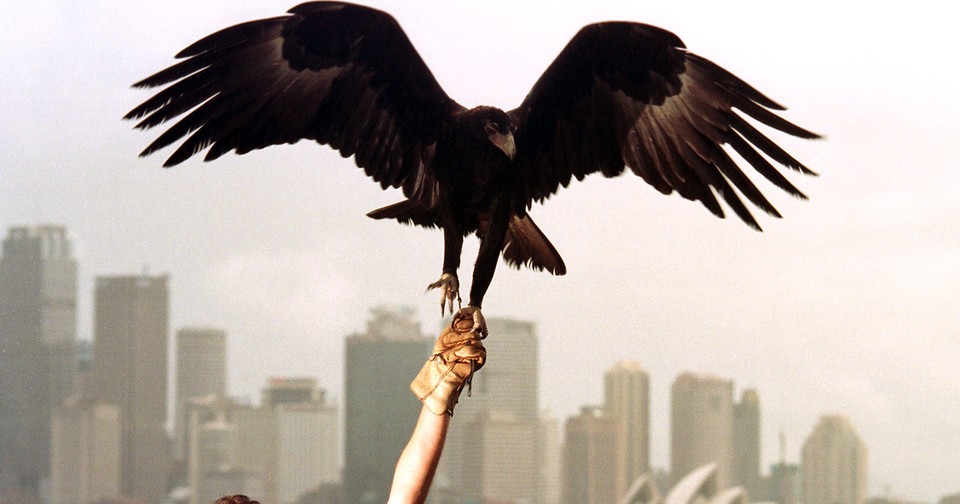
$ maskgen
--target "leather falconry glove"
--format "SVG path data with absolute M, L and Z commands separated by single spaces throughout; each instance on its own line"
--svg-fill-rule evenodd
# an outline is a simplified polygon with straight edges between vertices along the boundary
M 441 334 L 435 344 L 433 352 L 409 387 L 431 412 L 438 415 L 447 414 L 452 416 L 454 407 L 464 386 L 471 384 L 474 373 L 484 365 L 486 352 L 481 340 L 485 335 L 481 336 L 481 329 L 475 322 L 473 314 L 470 307 L 460 310 L 454 317 L 450 324 Z

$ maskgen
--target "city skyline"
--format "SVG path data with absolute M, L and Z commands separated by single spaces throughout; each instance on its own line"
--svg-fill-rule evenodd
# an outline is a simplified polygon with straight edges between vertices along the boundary
M 783 429 L 791 460 L 822 412 L 841 411 L 852 417 L 872 456 L 871 495 L 890 487 L 896 494 L 930 501 L 951 490 L 960 460 L 960 418 L 957 288 L 960 277 L 956 157 L 960 157 L 960 97 L 952 86 L 958 69 L 945 64 L 960 41 L 945 5 L 934 3 L 858 6 L 818 0 L 802 5 L 747 1 L 646 3 L 607 0 L 559 6 L 493 0 L 479 4 L 378 1 L 366 3 L 393 12 L 445 89 L 463 103 L 515 106 L 575 31 L 591 21 L 626 18 L 675 31 L 691 50 L 721 64 L 787 107 L 786 118 L 828 136 L 826 141 L 783 145 L 822 176 L 816 179 L 786 175 L 811 199 L 776 198 L 772 187 L 756 179 L 785 219 L 757 215 L 765 233 L 754 233 L 733 219 L 717 220 L 697 204 L 658 194 L 629 176 L 614 180 L 591 177 L 530 210 L 534 219 L 563 256 L 570 271 L 564 278 L 500 267 L 483 306 L 487 315 L 537 321 L 542 335 L 541 404 L 560 418 L 576 412 L 582 403 L 601 402 L 602 371 L 621 357 L 636 359 L 651 373 L 651 458 L 655 467 L 668 463 L 668 383 L 682 370 L 719 374 L 760 391 L 764 402 L 763 466 L 778 458 L 773 433 Z M 424 287 L 439 274 L 441 233 L 368 220 L 365 212 L 397 201 L 398 194 L 382 192 L 346 159 L 310 142 L 161 170 L 163 156 L 135 158 L 151 138 L 118 119 L 148 95 L 128 86 L 169 63 L 186 44 L 229 24 L 280 14 L 296 2 L 260 1 L 165 3 L 42 0 L 9 7 L 0 36 L 8 63 L 1 68 L 0 227 L 45 222 L 63 223 L 73 235 L 78 262 L 78 336 L 91 339 L 92 277 L 113 273 L 169 272 L 173 297 L 171 328 L 207 323 L 231 334 L 230 368 L 246 370 L 229 378 L 228 390 L 250 395 L 266 376 L 288 373 L 316 376 L 333 392 L 342 388 L 340 335 L 363 329 L 357 315 L 379 304 L 412 304 L 428 333 L 440 324 L 435 296 L 423 296 Z
M 494 378 L 490 380 L 477 380 L 479 387 L 479 398 L 471 402 L 464 408 L 468 413 L 478 409 L 490 408 L 487 404 L 499 404 L 506 401 L 510 408 L 522 408 L 528 415 L 538 410 L 537 403 L 540 392 L 535 384 L 540 381 L 538 374 L 516 378 Z M 373 318 L 366 320 L 367 330 L 364 334 L 347 335 L 342 339 L 344 346 L 352 338 L 394 338 L 399 337 L 401 341 L 409 339 L 411 343 L 419 343 L 415 340 L 403 335 L 413 331 L 419 331 L 420 322 L 416 318 L 416 312 L 410 307 L 396 305 L 387 307 L 377 306 L 368 308 Z M 162 293 L 161 298 L 165 295 L 172 275 L 167 274 L 149 275 L 145 273 L 138 275 L 105 275 L 97 277 L 94 283 L 94 290 L 120 291 L 120 294 L 114 293 L 110 296 L 114 301 L 122 299 L 128 302 L 138 303 L 138 296 L 154 297 L 156 294 L 135 294 L 140 290 L 150 291 L 159 288 Z M 744 398 L 749 397 L 751 401 L 756 401 L 757 392 L 752 388 L 734 387 L 735 379 L 710 375 L 701 375 L 696 372 L 684 371 L 675 378 L 680 381 L 692 378 L 716 382 L 729 390 L 728 414 L 733 415 L 735 406 L 743 404 Z M 177 341 L 183 334 L 198 333 L 218 338 L 225 338 L 227 332 L 222 329 L 206 325 L 200 326 L 169 327 L 169 345 L 178 345 Z M 498 332 L 525 331 L 531 331 L 537 322 L 528 321 L 491 319 L 490 326 Z M 228 392 L 227 397 L 240 397 L 250 401 L 257 393 L 264 394 L 259 403 L 248 402 L 262 406 L 269 402 L 266 395 L 272 384 L 287 378 L 270 377 L 267 381 L 267 386 L 249 394 Z M 535 337 L 531 343 L 523 343 L 515 349 L 513 342 L 506 347 L 508 355 L 521 355 L 537 348 L 538 344 Z M 610 365 L 614 366 L 604 374 L 605 380 L 611 370 L 626 368 L 638 370 L 646 374 L 636 362 L 621 359 Z M 535 382 L 531 392 L 524 392 L 519 396 L 513 392 L 507 393 L 505 389 L 511 389 L 521 382 L 531 380 Z M 734 468 L 728 462 L 718 469 L 718 481 L 729 483 L 732 475 L 726 474 Z M 602 410 L 595 404 L 601 404 L 604 394 L 595 400 L 584 402 L 581 407 L 582 411 L 593 408 L 599 414 Z M 172 361 L 181 357 L 178 351 L 172 359 L 167 371 L 170 376 L 166 381 L 171 386 L 180 379 L 175 377 Z M 824 417 L 845 416 L 842 412 L 821 412 L 817 425 L 821 424 Z M 769 470 L 773 470 L 775 463 L 761 464 L 760 475 L 766 476 Z M 702 465 L 698 462 L 680 471 L 679 478 Z M 36 229 L 60 229 L 63 235 L 62 226 L 46 224 L 36 226 Z M 799 461 L 802 457 L 802 450 L 798 450 L 786 460 Z M 768 438 L 774 434 L 768 429 L 760 428 L 761 439 L 765 434 Z M 488 391 L 485 381 L 490 381 L 501 386 Z M 740 391 L 741 403 L 733 403 L 734 391 Z M 214 369 L 214 374 L 227 375 L 227 368 L 218 370 Z M 108 313 L 116 310 L 108 305 L 100 308 Z M 658 466 L 654 465 L 649 469 L 669 469 L 668 465 Z M 148 325 L 162 323 L 158 320 L 146 322 Z M 783 439 L 783 432 L 777 432 L 781 444 Z M 397 318 L 393 312 L 402 313 L 404 318 Z M 346 396 L 346 390 L 341 390 L 341 398 Z M 175 388 L 169 394 L 180 394 Z M 168 419 L 166 425 L 171 425 L 173 419 Z M 428 341 L 424 340 L 422 346 L 426 348 Z M 175 430 L 168 432 L 176 438 Z M 568 415 L 567 420 L 576 416 Z M 510 413 L 511 421 L 515 413 Z M 676 427 L 670 426 L 670 432 Z M 536 370 L 537 365 L 530 369 Z M 221 351 L 226 351 L 224 345 Z M 197 355 L 191 358 L 201 358 Z M 169 302 L 164 298 L 163 303 Z M 338 400 L 335 396 L 330 399 Z M 517 382 L 509 387 L 505 386 Z
M 218 362 L 225 358 L 225 331 L 210 327 L 185 327 L 177 329 L 168 327 L 170 296 L 168 289 L 170 275 L 162 274 L 157 276 L 137 275 L 124 276 L 110 275 L 97 277 L 95 284 L 97 302 L 96 309 L 97 333 L 103 337 L 93 348 L 107 349 L 98 360 L 97 353 L 93 353 L 94 371 L 94 388 L 104 399 L 118 394 L 108 391 L 117 388 L 103 377 L 110 375 L 127 376 L 131 371 L 115 363 L 127 361 L 120 356 L 126 353 L 141 359 L 148 355 L 161 365 L 168 364 L 166 354 L 157 351 L 157 342 L 176 335 L 177 353 L 170 361 L 183 362 L 183 358 L 198 359 L 197 363 L 177 370 L 176 376 L 172 371 L 173 365 L 168 366 L 169 376 L 160 372 L 151 361 L 142 360 L 134 367 L 154 378 L 146 379 L 129 378 L 126 382 L 155 384 L 160 374 L 165 376 L 159 380 L 170 384 L 183 382 L 179 375 L 182 371 L 193 374 L 206 368 L 211 373 L 209 377 L 199 375 L 202 381 L 222 382 L 228 371 Z M 516 441 L 524 439 L 529 440 L 539 437 L 514 426 L 524 417 L 538 418 L 540 409 L 537 405 L 539 377 L 537 359 L 530 361 L 524 355 L 539 355 L 536 322 L 493 318 L 489 320 L 489 327 L 497 334 L 501 334 L 501 339 L 488 341 L 498 353 L 507 356 L 505 361 L 488 369 L 489 378 L 477 381 L 477 398 L 460 407 L 460 423 L 472 430 L 470 422 L 481 418 L 479 433 L 482 437 L 484 430 L 493 427 L 491 431 L 496 437 L 479 444 L 488 445 L 509 433 L 523 434 L 503 446 L 509 450 L 519 450 L 521 445 Z M 686 372 L 677 376 L 673 384 L 674 396 L 672 403 L 676 415 L 676 408 L 692 408 L 686 415 L 692 414 L 702 422 L 703 418 L 709 417 L 705 424 L 716 424 L 727 433 L 705 433 L 709 438 L 724 437 L 730 446 L 717 452 L 732 451 L 730 461 L 713 460 L 717 467 L 714 477 L 720 489 L 732 485 L 731 478 L 739 457 L 751 458 L 757 448 L 737 447 L 738 429 L 746 428 L 747 438 L 759 433 L 756 424 L 762 416 L 758 392 L 754 389 L 742 389 L 740 403 L 734 403 L 734 380 L 710 375 L 700 375 Z M 337 446 L 336 409 L 329 410 L 322 406 L 327 399 L 325 389 L 319 388 L 316 378 L 300 378 L 276 377 L 270 379 L 261 390 L 261 408 L 277 410 L 277 422 L 287 414 L 296 425 L 305 425 L 302 420 L 296 420 L 295 415 L 314 415 L 318 412 L 331 411 L 335 414 L 320 430 L 308 431 L 311 439 L 330 438 L 326 441 L 321 441 L 314 450 L 319 454 L 323 452 L 325 446 Z M 412 349 L 419 348 L 418 352 L 410 354 L 408 364 L 417 364 L 427 353 L 431 339 L 420 332 L 420 322 L 416 319 L 414 310 L 407 307 L 370 307 L 366 334 L 343 335 L 344 345 L 368 344 L 367 351 L 355 351 L 355 356 L 373 355 L 372 348 L 384 349 L 386 344 L 403 345 Z M 855 433 L 843 435 L 853 437 L 863 450 L 863 443 L 849 425 L 845 415 L 823 414 L 804 443 L 801 468 L 805 472 L 815 470 L 822 474 L 836 472 L 824 464 L 838 463 L 823 457 L 838 457 L 834 455 L 818 455 L 824 462 L 807 462 L 810 453 L 828 453 L 829 448 L 820 448 L 818 452 L 809 451 L 818 436 L 822 439 L 825 425 L 837 430 L 836 425 L 841 425 L 839 431 Z M 643 386 L 634 392 L 626 394 L 623 382 L 614 386 L 621 388 L 617 395 L 633 395 L 641 403 L 648 401 L 646 390 L 647 375 L 637 363 L 628 361 L 619 361 L 603 375 L 607 388 L 618 382 L 611 378 L 618 372 L 642 375 Z M 81 402 L 76 405 L 65 405 L 63 412 L 70 416 L 95 414 L 97 418 L 103 418 L 103 413 L 107 413 L 106 421 L 118 427 L 125 424 L 117 422 L 120 409 L 113 413 L 91 409 L 99 406 L 97 402 L 86 402 L 81 396 Z M 613 408 L 608 415 L 598 406 L 584 406 L 580 417 L 570 416 L 567 422 L 596 417 L 598 422 L 607 422 L 608 433 L 616 433 L 615 422 L 621 421 Z M 229 436 L 230 444 L 237 442 L 231 433 L 235 428 L 213 417 L 208 430 L 217 446 L 224 444 L 224 435 Z M 276 489 L 283 501 L 292 503 L 296 496 L 310 489 L 301 483 L 298 487 L 296 481 L 287 484 L 280 478 Z M 136 423 L 147 421 L 157 423 L 156 407 L 134 409 L 121 403 L 121 408 L 130 410 L 128 417 L 137 418 L 134 432 L 141 429 Z M 374 401 L 382 406 L 391 403 L 413 403 L 406 389 L 390 393 L 393 398 Z M 860 495 L 857 499 L 866 498 L 866 468 L 865 455 L 860 455 L 858 483 Z M 674 481 L 692 472 L 712 460 L 708 457 L 675 470 Z M 91 420 L 84 420 L 87 424 L 63 438 L 105 435 L 102 431 L 91 430 Z M 335 472 L 329 465 L 330 455 L 326 454 L 321 457 L 312 457 L 319 465 L 314 470 L 323 472 L 330 479 Z M 353 375 L 364 376 L 371 370 L 381 371 L 384 363 L 371 361 L 367 365 L 354 367 Z M 91 457 L 93 452 L 79 452 L 66 456 L 67 461 L 75 459 L 83 463 Z M 141 388 L 139 393 L 132 394 L 133 401 L 143 406 L 146 389 Z M 131 331 L 127 340 L 118 339 L 118 327 L 126 327 Z M 237 476 L 231 472 L 226 472 L 220 484 L 229 484 Z M 139 485 L 124 482 L 132 477 L 125 475 L 117 481 L 132 490 Z M 54 226 L 40 226 L 36 229 L 58 229 L 62 243 L 65 235 L 63 228 Z M 209 398 L 223 397 L 217 386 L 213 384 Z M 671 433 L 679 425 L 684 425 L 684 420 L 676 418 L 671 423 Z M 617 492 L 623 491 L 629 482 L 622 478 L 617 485 Z M 681 442 L 690 444 L 691 434 L 681 434 Z M 291 446 L 304 447 L 309 445 L 304 440 L 295 441 Z M 74 428 L 61 420 L 59 431 Z M 528 447 L 516 453 L 512 459 L 522 455 L 534 448 Z M 618 442 L 626 449 L 627 444 L 620 440 L 610 439 L 604 442 Z M 204 494 L 216 495 L 216 487 L 211 487 Z M 399 374 L 389 382 L 405 382 Z M 163 401 L 159 401 L 154 397 L 149 403 L 163 406 Z M 103 354 L 114 356 L 108 363 L 103 360 Z M 366 392 L 361 392 L 354 397 L 369 396 L 369 386 Z M 101 480 L 90 480 L 89 485 L 104 484 Z M 296 489 L 283 494 L 282 489 L 287 487 Z M 277 454 L 286 452 L 278 443 Z M 185 348 L 192 348 L 188 355 L 182 355 Z M 608 403 L 610 397 L 608 388 L 604 391 Z M 207 340 L 198 346 L 199 341 L 186 343 L 191 340 Z M 746 420 L 746 424 L 737 428 L 737 423 Z M 178 397 L 183 397 L 179 388 L 175 391 Z M 485 459 L 486 457 L 467 456 L 473 459 Z M 60 462 L 53 467 L 62 467 L 65 462 Z M 490 418 L 494 420 L 489 426 L 485 424 Z M 278 475 L 283 466 L 278 462 Z M 347 398 L 348 394 L 344 389 L 342 397 Z M 154 410 L 145 416 L 143 411 Z M 129 427 L 124 426 L 122 431 L 126 433 Z M 831 446 L 820 441 L 820 446 Z M 761 468 L 761 474 L 766 475 L 766 470 Z M 781 443 L 781 461 L 784 448 Z M 121 430 L 116 433 L 118 442 Z M 292 406 L 289 410 L 284 408 L 288 404 Z M 61 495 L 64 491 L 63 487 L 59 487 Z M 351 360 L 348 355 L 345 365 Z M 206 361 L 210 365 L 199 365 Z M 280 435 L 278 442 L 285 439 Z M 308 425 L 315 421 L 307 420 Z

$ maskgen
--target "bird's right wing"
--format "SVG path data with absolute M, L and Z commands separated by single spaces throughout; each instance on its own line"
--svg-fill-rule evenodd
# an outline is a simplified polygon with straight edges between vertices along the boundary
M 176 55 L 184 60 L 135 84 L 139 87 L 167 86 L 127 114 L 126 119 L 142 119 L 136 127 L 146 130 L 186 113 L 142 152 L 144 156 L 187 137 L 163 165 L 173 166 L 209 147 L 204 160 L 212 160 L 232 150 L 240 154 L 272 145 L 311 139 L 339 150 L 344 157 L 354 155 L 357 164 L 384 188 L 401 186 L 406 197 L 431 205 L 436 199 L 436 183 L 430 165 L 441 125 L 448 115 L 463 108 L 445 94 L 396 21 L 385 12 L 340 2 L 310 2 L 292 8 L 287 16 L 242 23 L 205 37 Z

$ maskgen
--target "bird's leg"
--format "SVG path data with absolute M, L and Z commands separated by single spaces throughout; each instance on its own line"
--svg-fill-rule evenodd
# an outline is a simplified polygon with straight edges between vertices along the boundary
M 483 298 L 493 278 L 504 242 L 510 218 L 510 207 L 504 204 L 495 205 L 493 214 L 488 228 L 481 238 L 481 243 L 474 269 L 468 306 L 465 310 L 471 310 L 475 326 L 481 337 L 485 337 L 488 331 L 481 310 Z
M 441 317 L 446 313 L 447 302 L 449 302 L 449 313 L 454 313 L 453 303 L 455 299 L 460 310 L 461 300 L 459 292 L 459 282 L 457 273 L 460 263 L 460 257 L 463 241 L 463 236 L 460 232 L 450 229 L 454 226 L 446 226 L 444 230 L 444 258 L 441 279 L 427 286 L 427 290 L 440 289 L 440 295 Z

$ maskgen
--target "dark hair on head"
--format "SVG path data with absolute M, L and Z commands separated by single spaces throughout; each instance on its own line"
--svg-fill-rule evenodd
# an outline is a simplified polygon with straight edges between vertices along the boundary
M 227 496 L 223 496 L 218 499 L 214 504 L 260 504 L 258 501 L 252 500 L 247 496 L 238 494 L 237 495 Z

